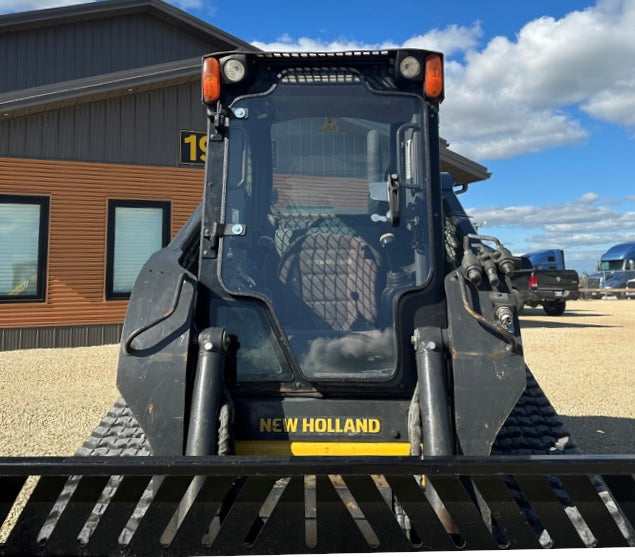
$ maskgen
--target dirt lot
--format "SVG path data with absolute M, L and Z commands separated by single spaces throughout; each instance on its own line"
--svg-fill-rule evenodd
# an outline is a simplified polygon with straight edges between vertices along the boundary
M 635 327 L 635 301 L 590 300 L 573 302 L 562 317 L 547 317 L 541 309 L 527 309 L 521 320 L 525 356 L 536 377 L 582 450 L 588 453 L 635 453 L 635 380 L 633 358 Z M 115 385 L 115 377 L 118 346 L 56 350 L 31 350 L 0 353 L 0 455 L 71 455 L 108 410 L 118 395 Z

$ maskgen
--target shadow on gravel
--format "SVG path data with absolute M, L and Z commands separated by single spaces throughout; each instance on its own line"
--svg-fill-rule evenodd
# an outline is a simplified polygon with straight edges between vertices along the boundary
M 606 317 L 607 313 L 600 313 L 594 310 L 580 309 L 566 309 L 563 317 L 581 318 L 596 317 Z M 522 316 L 551 318 L 546 315 L 543 309 L 539 307 L 533 308 L 524 306 Z
M 580 317 L 584 318 L 593 317 L 606 317 L 609 315 L 605 313 L 599 313 L 595 311 L 589 310 L 571 310 L 567 309 L 564 314 L 565 317 Z
M 573 329 L 592 328 L 616 328 L 612 325 L 604 325 L 584 323 L 576 323 L 555 321 L 554 318 L 545 317 L 545 320 L 530 320 L 524 319 L 522 315 L 520 318 L 520 323 L 521 329 L 538 328 L 569 328 Z
M 559 415 L 563 423 L 582 453 L 589 454 L 635 454 L 635 419 L 600 416 L 573 416 Z

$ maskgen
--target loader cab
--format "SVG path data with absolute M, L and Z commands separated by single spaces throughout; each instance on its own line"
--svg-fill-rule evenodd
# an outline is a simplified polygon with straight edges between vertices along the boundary
M 118 386 L 157 454 L 228 454 L 357 455 L 454 454 L 459 447 L 467 454 L 489 454 L 498 431 L 525 389 L 525 371 L 512 292 L 507 280 L 514 267 L 511 254 L 497 239 L 476 235 L 446 179 L 442 189 L 439 152 L 438 111 L 443 95 L 442 55 L 418 49 L 349 53 L 219 53 L 204 57 L 202 87 L 208 118 L 208 142 L 203 202 L 199 213 L 165 249 L 150 257 L 135 284 L 122 334 Z M 444 201 L 456 219 L 446 229 Z
M 423 77 L 427 52 L 396 52 L 389 56 L 368 53 L 349 56 L 349 63 L 329 69 L 328 58 L 298 56 L 294 64 L 270 54 L 221 54 L 205 60 L 216 67 L 218 84 L 208 104 L 210 127 L 207 173 L 207 184 L 222 184 L 222 188 L 206 188 L 203 229 L 220 230 L 217 249 L 202 250 L 201 277 L 208 276 L 213 295 L 209 303 L 213 325 L 226 328 L 237 341 L 235 379 L 240 384 L 265 381 L 285 383 L 382 383 L 399 381 L 401 324 L 398 305 L 402 293 L 425 287 L 433 273 L 430 194 L 438 167 L 430 165 L 429 113 L 439 100 L 423 101 Z M 416 75 L 416 79 L 405 78 L 398 70 L 400 65 Z

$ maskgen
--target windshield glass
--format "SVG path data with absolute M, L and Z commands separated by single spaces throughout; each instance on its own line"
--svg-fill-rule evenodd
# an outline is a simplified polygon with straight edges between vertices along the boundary
M 223 238 L 221 254 L 221 280 L 230 292 L 255 296 L 268 301 L 282 324 L 295 358 L 307 378 L 390 379 L 396 368 L 395 302 L 399 293 L 424 281 L 429 270 L 425 220 L 423 150 L 421 104 L 414 96 L 398 93 L 374 93 L 361 83 L 347 84 L 280 84 L 266 95 L 241 98 L 234 103 L 231 123 L 225 203 L 225 221 L 232 234 Z M 258 371 L 252 369 L 241 374 L 253 381 Z M 389 186 L 400 194 L 388 196 Z
M 624 265 L 624 260 L 605 260 L 600 262 L 600 270 L 605 271 L 609 271 L 622 270 Z

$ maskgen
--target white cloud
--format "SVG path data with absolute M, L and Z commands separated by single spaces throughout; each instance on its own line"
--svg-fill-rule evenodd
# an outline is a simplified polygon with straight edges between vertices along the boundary
M 476 22 L 472 27 L 467 27 L 455 25 L 451 25 L 441 30 L 432 30 L 424 34 L 413 37 L 404 42 L 402 46 L 409 48 L 418 48 L 442 51 L 444 55 L 449 57 L 457 52 L 463 52 L 471 50 L 477 47 L 479 39 L 482 37 L 483 33 L 480 22 Z
M 635 0 L 607 0 L 585 10 L 572 12 L 561 19 L 542 17 L 526 24 L 513 41 L 503 37 L 494 37 L 482 51 L 473 50 L 466 52 L 464 63 L 448 65 L 446 95 L 442 132 L 462 154 L 470 157 L 496 159 L 582 141 L 589 133 L 568 110 L 576 106 L 591 117 L 626 126 L 635 126 L 635 33 Z
M 568 267 L 583 272 L 593 272 L 600 257 L 610 246 L 624 242 L 635 242 L 635 211 L 625 211 L 619 206 L 630 201 L 627 196 L 624 200 L 605 199 L 595 192 L 588 192 L 569 202 L 549 205 L 542 207 L 534 205 L 521 205 L 510 207 L 494 206 L 478 209 L 466 209 L 473 222 L 482 223 L 478 231 L 482 234 L 496 236 L 516 254 L 521 254 L 546 249 L 560 249 L 564 250 Z
M 580 106 L 583 110 L 595 118 L 608 121 L 620 125 L 625 125 L 629 127 L 635 128 L 635 78 L 629 81 L 617 82 L 612 90 L 605 90 L 593 96 Z
M 165 0 L 174 6 L 183 10 L 198 9 L 203 8 L 204 4 L 203 0 Z M 215 12 L 215 8 L 211 8 L 211 13 Z
M 466 211 L 476 221 L 481 222 L 486 221 L 488 226 L 506 226 L 529 229 L 540 228 L 553 233 L 572 233 L 594 231 L 609 232 L 625 230 L 635 234 L 635 212 L 621 212 L 611 207 L 615 205 L 615 200 L 602 201 L 597 193 L 585 193 L 580 197 L 568 203 L 556 204 L 549 204 L 544 206 L 528 205 L 506 207 L 502 206 L 495 206 L 483 208 L 471 208 Z
M 536 249 L 546 249 L 546 247 L 562 246 L 566 246 L 567 251 L 578 246 L 582 247 L 596 245 L 611 245 L 635 241 L 635 234 L 619 231 L 608 234 L 589 233 L 563 234 L 542 234 L 531 236 L 526 240 Z
M 596 201 L 600 198 L 599 194 L 591 192 L 590 192 L 583 194 L 581 197 L 574 201 L 574 203 L 592 203 Z
M 451 25 L 441 30 L 434 29 L 422 35 L 415 36 L 400 44 L 390 41 L 386 41 L 374 43 L 365 43 L 350 39 L 343 38 L 333 41 L 327 41 L 306 37 L 295 38 L 288 34 L 283 35 L 277 41 L 271 42 L 252 41 L 253 45 L 264 50 L 275 51 L 321 51 L 326 52 L 360 50 L 373 50 L 403 47 L 416 48 L 422 48 L 444 52 L 446 56 L 475 48 L 482 33 L 481 24 L 477 22 L 471 27 Z
M 568 266 L 583 271 L 592 271 L 601 254 L 610 246 L 622 242 L 635 241 L 635 211 L 620 212 L 613 207 L 620 201 L 601 198 L 596 192 L 588 192 L 569 202 L 543 206 L 527 205 L 507 207 L 497 206 L 467 209 L 468 214 L 473 221 L 486 224 L 481 225 L 479 232 L 486 235 L 491 234 L 497 236 L 516 253 L 523 253 L 552 248 L 564 249 L 567 256 Z
M 443 137 L 451 139 L 451 148 L 465 156 L 481 160 L 508 158 L 530 152 L 538 152 L 550 148 L 578 143 L 587 137 L 588 133 L 579 122 L 573 120 L 563 112 L 554 110 L 533 110 L 529 107 L 507 101 L 498 97 L 491 96 L 490 98 L 465 98 L 461 100 L 448 98 L 441 117 L 441 132 Z
M 267 43 L 259 41 L 252 41 L 251 44 L 263 50 L 272 51 L 287 51 L 291 52 L 300 51 L 319 51 L 326 52 L 371 49 L 381 48 L 381 45 L 375 44 L 365 44 L 350 40 L 342 39 L 335 41 L 326 42 L 321 40 L 307 37 L 293 38 L 290 34 L 282 35 L 277 41 Z
M 43 9 L 66 6 L 84 3 L 91 0 L 0 0 L 0 14 Z
M 595 6 L 572 12 L 560 19 L 540 17 L 524 25 L 512 40 L 499 35 L 480 48 L 479 42 L 484 32 L 479 22 L 468 28 L 454 25 L 413 37 L 400 44 L 390 42 L 367 44 L 348 39 L 326 42 L 308 37 L 294 38 L 288 35 L 273 43 L 253 42 L 264 50 L 345 50 L 387 48 L 405 46 L 442 50 L 446 55 L 446 97 L 441 118 L 441 133 L 461 155 L 479 159 L 501 159 L 585 141 L 589 133 L 572 109 L 576 109 L 593 118 L 635 129 L 635 0 L 599 0 Z

